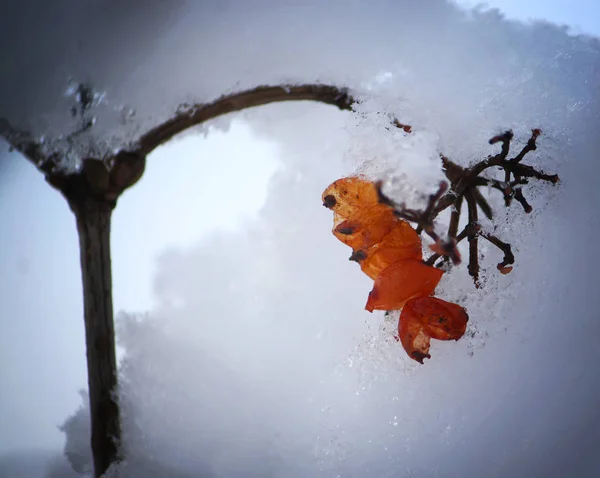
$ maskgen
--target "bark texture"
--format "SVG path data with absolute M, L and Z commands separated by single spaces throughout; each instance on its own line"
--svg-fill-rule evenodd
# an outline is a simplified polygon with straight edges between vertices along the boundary
M 121 436 L 119 408 L 117 396 L 117 364 L 116 359 L 112 291 L 110 240 L 111 217 L 113 206 L 105 201 L 88 197 L 71 201 L 70 205 L 75 215 L 80 245 L 80 257 L 83 288 L 88 380 L 91 420 L 91 443 L 94 465 L 94 476 L 98 478 L 108 469 L 111 464 L 119 460 L 119 444 Z

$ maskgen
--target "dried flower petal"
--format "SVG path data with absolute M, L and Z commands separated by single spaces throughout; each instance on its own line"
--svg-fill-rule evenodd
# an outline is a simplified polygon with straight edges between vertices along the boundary
M 422 252 L 421 241 L 415 230 L 405 221 L 398 220 L 393 228 L 381 241 L 370 248 L 365 250 L 363 259 L 359 261 L 362 271 L 371 278 L 374 279 L 385 269 L 394 263 L 402 260 L 409 259 L 422 260 Z
M 339 179 L 328 186 L 322 194 L 323 205 L 344 218 L 349 218 L 358 212 L 368 210 L 383 210 L 388 209 L 387 206 L 380 204 L 378 193 L 375 183 L 359 176 L 353 176 Z
M 395 263 L 383 270 L 377 277 L 365 307 L 370 312 L 377 310 L 400 310 L 408 300 L 415 297 L 429 296 L 433 293 L 443 274 L 442 270 L 426 265 L 419 260 L 407 259 Z
M 354 250 L 363 249 L 367 249 L 382 241 L 392 230 L 398 222 L 391 209 L 387 208 L 376 211 L 357 211 L 350 218 L 343 219 L 341 215 L 334 213 L 334 226 L 332 231 L 334 236 Z
M 431 337 L 438 340 L 458 340 L 464 335 L 468 320 L 468 316 L 464 307 L 432 297 L 419 297 L 407 301 L 400 315 L 398 330 L 401 343 L 409 356 L 420 363 L 426 358 L 430 358 L 429 350 Z

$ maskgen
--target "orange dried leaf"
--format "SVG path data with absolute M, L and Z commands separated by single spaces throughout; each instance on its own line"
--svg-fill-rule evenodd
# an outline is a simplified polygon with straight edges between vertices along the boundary
M 468 316 L 464 307 L 432 297 L 419 297 L 408 301 L 401 312 L 398 329 L 400 340 L 405 350 L 410 357 L 422 364 L 425 358 L 430 358 L 429 351 L 431 338 L 439 340 L 458 340 L 464 335 L 468 320 Z
M 398 326 L 398 338 L 409 356 L 420 363 L 429 358 L 430 340 L 458 340 L 465 333 L 468 317 L 465 309 L 455 304 L 431 297 L 443 274 L 442 270 L 427 265 L 422 262 L 422 249 L 420 237 L 408 222 L 398 219 L 390 205 L 380 203 L 376 183 L 357 176 L 336 180 L 322 193 L 323 204 L 334 212 L 333 235 L 354 250 L 349 259 L 359 262 L 363 272 L 374 280 L 374 285 L 365 307 L 367 311 L 382 310 L 402 310 Z M 450 256 L 456 262 L 461 261 L 454 242 L 444 243 L 440 241 L 429 247 L 436 253 Z M 504 273 L 510 272 L 511 267 L 498 268 Z
M 412 320 L 404 320 L 400 319 L 398 331 L 401 343 L 409 357 L 422 364 L 425 358 L 432 358 L 429 353 L 430 345 L 430 337 L 425 334 L 424 327 L 420 322 Z
M 380 210 L 389 209 L 388 206 L 379 203 L 379 198 L 376 184 L 363 177 L 357 176 L 353 176 L 337 180 L 328 186 L 322 194 L 322 200 L 324 205 L 339 215 L 345 218 L 349 218 L 358 212 L 372 209 L 373 211 Z
M 332 231 L 334 236 L 354 250 L 363 249 L 367 249 L 382 241 L 382 239 L 390 233 L 398 221 L 391 209 L 386 209 L 382 211 L 374 211 L 356 212 L 350 217 L 339 222 L 343 217 L 334 212 L 334 227 Z
M 424 264 L 420 260 L 406 259 L 395 263 L 386 268 L 376 277 L 373 289 L 370 293 L 365 309 L 371 312 L 375 310 L 397 310 L 402 308 L 410 298 L 428 296 L 432 294 L 443 275 L 443 271 Z
M 391 231 L 377 244 L 370 248 L 363 251 L 362 258 L 359 262 L 361 266 L 362 271 L 371 278 L 374 279 L 385 269 L 396 262 L 407 259 L 411 259 L 422 260 L 422 254 L 421 241 L 415 230 L 405 221 L 398 220 Z
M 421 317 L 421 321 L 426 325 L 429 336 L 438 340 L 459 340 L 465 333 L 468 320 L 468 315 L 463 307 L 457 304 L 445 301 L 441 299 L 433 297 L 422 297 L 414 299 L 407 304 L 407 314 L 411 314 L 414 317 Z

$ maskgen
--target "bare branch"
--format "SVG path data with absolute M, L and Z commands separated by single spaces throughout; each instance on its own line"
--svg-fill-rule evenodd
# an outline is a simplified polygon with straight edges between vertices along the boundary
M 527 144 L 514 158 L 508 159 L 513 133 L 509 131 L 491 138 L 489 144 L 502 143 L 502 147 L 500 152 L 483 160 L 468 168 L 461 167 L 441 154 L 442 167 L 450 183 L 450 188 L 440 188 L 436 194 L 431 195 L 425 211 L 407 209 L 404 204 L 399 204 L 382 194 L 380 182 L 378 188 L 380 201 L 394 208 L 397 217 L 415 223 L 418 232 L 424 231 L 436 242 L 429 247 L 435 253 L 423 262 L 432 267 L 438 259 L 444 258 L 436 267 L 448 267 L 461 262 L 457 244 L 465 238 L 469 239 L 469 255 L 468 272 L 473 277 L 476 287 L 480 287 L 479 278 L 478 235 L 480 235 L 504 252 L 504 260 L 497 267 L 504 274 L 511 272 L 514 259 L 510 245 L 487 233 L 481 233 L 478 221 L 478 208 L 491 220 L 494 213 L 488 202 L 477 188 L 487 186 L 502 192 L 506 206 L 510 206 L 513 198 L 522 205 L 527 214 L 533 209 L 523 195 L 521 186 L 528 183 L 528 178 L 535 178 L 556 184 L 559 180 L 558 175 L 549 175 L 530 166 L 521 163 L 527 153 L 536 149 L 536 140 L 542 132 L 538 129 L 533 129 Z M 446 241 L 441 240 L 434 231 L 434 220 L 443 211 L 453 205 Z M 463 199 L 467 201 L 468 217 L 468 224 L 460 234 L 456 237 Z M 483 172 L 492 167 L 498 167 L 504 171 L 504 181 L 480 176 Z
M 351 111 L 355 100 L 349 93 L 348 88 L 317 84 L 260 86 L 252 89 L 220 97 L 212 103 L 190 105 L 168 120 L 152 129 L 140 137 L 137 148 L 132 151 L 122 151 L 106 161 L 110 168 L 118 166 L 121 161 L 121 154 L 133 155 L 138 158 L 143 158 L 157 147 L 187 129 L 222 115 L 257 106 L 286 101 L 315 101 L 336 106 L 342 110 Z M 15 129 L 7 119 L 0 118 L 0 136 L 6 139 L 12 149 L 17 150 L 46 175 L 53 175 L 62 156 L 58 152 L 45 153 L 41 142 L 34 139 L 30 133 Z M 78 92 L 82 99 L 79 106 L 81 111 L 74 109 L 75 114 L 84 114 L 90 108 L 90 93 L 85 88 Z M 74 138 L 80 133 L 91 128 L 93 122 L 86 120 L 70 137 Z M 395 119 L 392 124 L 409 132 L 410 126 L 402 124 Z
M 463 197 L 461 196 L 457 198 L 457 199 L 454 205 L 454 208 L 451 214 L 450 223 L 448 229 L 448 237 L 451 238 L 456 239 L 456 235 L 457 235 L 460 217 L 462 206 Z
M 476 203 L 487 218 L 491 220 L 493 217 L 493 212 L 491 207 L 488 202 L 483 196 L 480 191 L 475 188 L 472 188 L 473 197 Z
M 92 158 L 82 158 L 84 164 L 90 165 L 103 162 L 107 171 L 98 164 L 94 174 L 102 170 L 101 178 L 109 174 L 110 180 L 93 188 L 95 194 L 100 194 L 113 203 L 123 191 L 139 180 L 144 169 L 146 155 L 159 146 L 186 129 L 225 114 L 275 102 L 308 100 L 336 106 L 342 110 L 351 111 L 355 100 L 349 93 L 347 88 L 316 84 L 299 85 L 260 86 L 252 89 L 221 97 L 211 103 L 192 105 L 165 122 L 152 129 L 141 137 L 138 142 L 138 148 L 132 151 L 123 150 L 103 161 Z M 45 153 L 41 142 L 34 139 L 30 133 L 18 130 L 11 125 L 8 120 L 0 118 L 0 135 L 7 140 L 11 148 L 20 152 L 39 169 L 44 173 L 49 183 L 64 194 L 71 194 L 71 187 L 75 176 L 80 177 L 79 173 L 65 173 L 58 168 L 62 155 L 58 152 Z M 67 141 L 90 129 L 94 122 L 84 116 L 92 104 L 93 90 L 79 84 L 78 95 L 79 109 L 75 108 L 71 113 L 82 117 L 81 126 L 67 137 Z M 410 127 L 394 120 L 393 125 L 410 132 Z M 88 173 L 83 184 L 91 180 Z
M 469 248 L 469 260 L 468 269 L 469 273 L 473 278 L 476 288 L 480 287 L 479 278 L 478 242 L 477 233 L 468 234 Z M 477 230 L 478 226 L 478 218 L 477 205 L 473 196 L 472 189 L 468 189 L 465 193 L 465 198 L 468 208 L 468 216 L 469 224 L 473 229 Z
M 514 197 L 523 207 L 526 213 L 530 213 L 533 209 L 531 205 L 529 204 L 525 198 L 522 193 L 522 189 L 520 188 L 515 188 L 514 193 Z
M 470 224 L 467 224 L 463 229 L 460 234 L 457 235 L 454 243 L 455 247 L 466 238 L 474 231 Z M 423 262 L 427 265 L 433 266 L 436 261 L 441 258 L 446 260 L 450 258 L 441 253 L 433 253 L 427 260 Z
M 542 131 L 536 128 L 532 130 L 532 134 L 526 145 L 517 156 L 509 161 L 518 163 L 523 159 L 526 154 L 537 149 L 536 140 L 541 135 Z
M 511 172 L 519 181 L 522 177 L 533 178 L 550 182 L 556 184 L 559 180 L 558 175 L 550 175 L 536 169 L 530 166 L 512 162 L 513 161 L 506 161 L 499 164 L 504 169 Z
M 489 140 L 489 144 L 492 145 L 498 142 L 502 142 L 502 148 L 500 156 L 505 159 L 509 153 L 510 143 L 514 136 L 512 131 L 508 130 L 502 134 L 495 136 Z
M 152 129 L 140 137 L 136 153 L 145 156 L 157 147 L 189 128 L 223 115 L 248 108 L 277 102 L 310 100 L 336 106 L 341 110 L 351 111 L 355 100 L 349 93 L 347 88 L 339 88 L 335 86 L 315 84 L 262 86 L 229 95 L 222 96 L 210 103 L 192 105 L 187 107 L 172 118 Z M 398 127 L 406 128 L 405 124 Z
M 514 263 L 515 260 L 510 244 L 504 242 L 495 236 L 479 229 L 478 234 L 500 249 L 504 254 L 504 258 L 502 262 L 497 265 L 498 270 L 503 274 L 507 274 L 512 271 L 512 267 L 508 266 Z

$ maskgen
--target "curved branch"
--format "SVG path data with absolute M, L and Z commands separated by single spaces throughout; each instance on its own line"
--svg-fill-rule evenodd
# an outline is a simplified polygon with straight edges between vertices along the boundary
M 249 108 L 277 102 L 292 101 L 314 101 L 336 106 L 341 110 L 352 111 L 352 106 L 356 101 L 350 94 L 348 88 L 317 84 L 260 86 L 247 90 L 222 96 L 210 103 L 190 105 L 166 121 L 150 130 L 139 138 L 136 149 L 121 152 L 106 160 L 111 170 L 131 156 L 138 158 L 143 158 L 157 147 L 189 128 L 226 114 Z M 35 140 L 28 132 L 17 130 L 5 119 L 0 117 L 0 134 L 9 144 L 12 149 L 19 151 L 23 155 L 47 176 L 53 175 L 60 158 L 60 152 L 44 152 L 41 142 Z M 399 127 L 410 128 L 399 123 Z
M 140 155 L 145 156 L 155 149 L 186 129 L 223 115 L 248 108 L 277 102 L 306 100 L 319 102 L 336 106 L 341 110 L 351 111 L 355 100 L 349 93 L 347 88 L 340 88 L 331 85 L 306 84 L 298 85 L 260 86 L 255 88 L 223 96 L 210 103 L 190 105 L 173 117 L 142 135 L 138 141 L 138 147 L 134 152 Z

